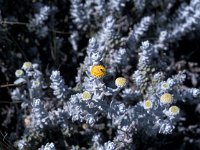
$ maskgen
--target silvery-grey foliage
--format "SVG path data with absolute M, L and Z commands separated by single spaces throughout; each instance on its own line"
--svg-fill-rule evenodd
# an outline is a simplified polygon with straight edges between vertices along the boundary
M 37 150 L 56 150 L 56 149 L 53 143 L 46 143 L 48 144 L 44 145 L 40 148 Z
M 34 26 L 38 27 L 43 25 L 45 20 L 49 19 L 48 18 L 49 13 L 50 11 L 50 7 L 48 6 L 43 6 L 45 7 L 41 7 L 38 14 L 35 14 L 35 16 L 32 20 L 31 22 L 32 26 Z
M 51 85 L 50 86 L 53 90 L 53 94 L 58 98 L 56 99 L 64 100 L 67 96 L 67 88 L 62 77 L 60 76 L 60 72 L 58 71 L 52 71 L 52 73 L 50 77 L 51 81 Z
M 73 19 L 73 23 L 78 26 L 76 27 L 79 29 L 83 28 L 81 29 L 84 30 L 88 27 L 87 26 L 88 18 L 86 10 L 83 8 L 85 8 L 83 2 L 82 4 L 81 0 L 72 0 L 71 3 L 72 1 L 71 8 L 71 16 Z
M 134 27 L 133 31 L 133 35 L 136 40 L 137 41 L 141 40 L 140 39 L 149 28 L 149 26 L 153 23 L 154 19 L 152 16 L 146 16 L 148 17 L 143 17 L 139 24 L 135 26 Z
M 49 19 L 50 15 L 54 14 L 55 13 L 57 8 L 55 7 L 45 6 L 41 6 L 39 10 L 38 11 L 30 21 L 28 25 L 28 29 L 32 32 L 36 32 L 35 33 L 38 37 L 42 39 L 43 38 L 45 38 L 48 34 L 49 30 L 50 30 L 48 26 L 45 25 L 45 21 L 47 21 Z

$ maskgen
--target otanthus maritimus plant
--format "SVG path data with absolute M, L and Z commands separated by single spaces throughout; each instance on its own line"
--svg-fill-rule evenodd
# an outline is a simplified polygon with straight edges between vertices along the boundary
M 200 94 L 199 83 L 200 71 L 198 53 L 199 48 L 200 0 L 177 1 L 171 0 L 84 0 L 46 1 L 42 0 L 29 2 L 24 0 L 12 2 L 16 5 L 16 9 L 7 8 L 8 2 L 4 2 L 0 7 L 1 11 L 0 18 L 0 28 L 1 34 L 0 41 L 2 48 L 0 48 L 0 76 L 3 82 L 13 82 L 13 84 L 1 85 L 8 92 L 4 92 L 13 100 L 8 106 L 9 113 L 2 112 L 2 116 L 6 116 L 4 127 L 6 123 L 11 126 L 8 136 L 16 148 L 22 150 L 58 150 L 62 149 L 77 150 L 93 149 L 104 150 L 165 149 L 166 144 L 172 147 L 172 143 L 182 143 L 173 149 L 187 149 L 193 146 L 199 150 L 199 105 Z M 12 118 L 13 114 L 17 116 Z

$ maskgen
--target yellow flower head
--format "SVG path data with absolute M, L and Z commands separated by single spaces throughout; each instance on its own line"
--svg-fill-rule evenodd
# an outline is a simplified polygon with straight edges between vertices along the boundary
M 167 93 L 164 93 L 160 98 L 160 102 L 164 104 L 168 104 L 172 102 L 173 98 L 171 94 Z
M 149 109 L 153 107 L 153 105 L 152 101 L 148 100 L 146 100 L 146 102 L 145 100 L 143 104 L 144 108 L 145 109 Z
M 117 87 L 124 87 L 126 84 L 126 79 L 123 77 L 118 77 L 117 79 L 116 77 L 115 84 Z
M 91 99 L 91 95 L 90 92 L 86 91 L 85 90 L 82 94 L 82 98 L 85 102 L 86 101 Z
M 28 70 L 32 67 L 32 63 L 30 62 L 25 62 L 22 67 L 22 69 L 27 70 Z
M 92 72 L 90 72 L 93 77 L 97 78 L 101 78 L 105 76 L 106 72 L 106 68 L 104 66 L 100 65 L 94 65 L 93 67 L 92 65 L 91 71 Z
M 169 109 L 169 115 L 173 115 L 172 116 L 179 114 L 180 110 L 180 108 L 176 106 L 171 106 Z
M 17 77 L 19 77 L 23 75 L 24 74 L 23 70 L 19 69 L 20 70 L 16 70 L 15 75 Z

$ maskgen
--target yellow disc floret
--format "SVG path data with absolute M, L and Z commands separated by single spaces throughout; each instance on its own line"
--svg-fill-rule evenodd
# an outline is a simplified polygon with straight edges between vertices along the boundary
M 92 65 L 91 71 L 91 75 L 96 78 L 101 78 L 105 76 L 106 72 L 106 68 L 104 66 L 100 65 L 94 65 L 93 67 Z
M 82 98 L 85 102 L 86 101 L 91 99 L 91 95 L 90 92 L 86 91 L 85 90 L 82 94 Z
M 116 77 L 115 84 L 117 87 L 124 87 L 126 84 L 126 79 L 123 77 L 118 77 L 117 79 Z
M 176 106 L 171 106 L 169 109 L 169 115 L 174 115 L 172 116 L 179 114 L 180 110 L 180 108 Z
M 153 105 L 152 101 L 148 100 L 146 100 L 146 102 L 145 100 L 143 104 L 144 108 L 145 109 L 149 109 L 153 107 Z
M 163 104 L 167 104 L 171 103 L 173 99 L 172 95 L 168 93 L 164 93 L 160 98 L 160 102 Z

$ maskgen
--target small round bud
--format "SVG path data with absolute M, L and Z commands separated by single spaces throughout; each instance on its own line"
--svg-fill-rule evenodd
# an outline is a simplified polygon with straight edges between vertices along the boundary
M 106 72 L 106 68 L 104 66 L 100 65 L 94 65 L 93 67 L 92 65 L 91 71 L 92 72 L 90 72 L 93 77 L 97 78 L 101 78 L 105 76 Z
M 170 86 L 167 82 L 162 82 L 161 85 L 161 89 L 163 90 L 167 90 L 171 87 Z
M 40 85 L 40 81 L 36 80 L 35 79 L 32 83 L 32 88 L 38 88 Z
M 82 94 L 82 98 L 85 102 L 86 101 L 91 99 L 91 95 L 90 92 L 86 91 L 85 90 Z
M 148 100 L 147 100 L 143 102 L 143 105 L 144 109 L 149 109 L 153 107 L 153 105 L 152 101 Z
M 20 77 L 24 74 L 23 70 L 19 69 L 20 70 L 16 70 L 15 75 L 16 77 Z
M 176 106 L 171 106 L 168 111 L 168 114 L 172 116 L 174 116 L 178 114 L 179 114 L 180 110 L 180 108 Z
M 125 78 L 123 77 L 118 77 L 117 79 L 116 77 L 115 84 L 117 87 L 124 87 L 126 84 L 127 83 Z
M 22 69 L 27 70 L 31 69 L 32 67 L 32 63 L 30 62 L 25 62 L 22 67 Z
M 173 99 L 172 95 L 168 93 L 164 93 L 160 98 L 160 102 L 163 104 L 167 104 L 171 103 Z

